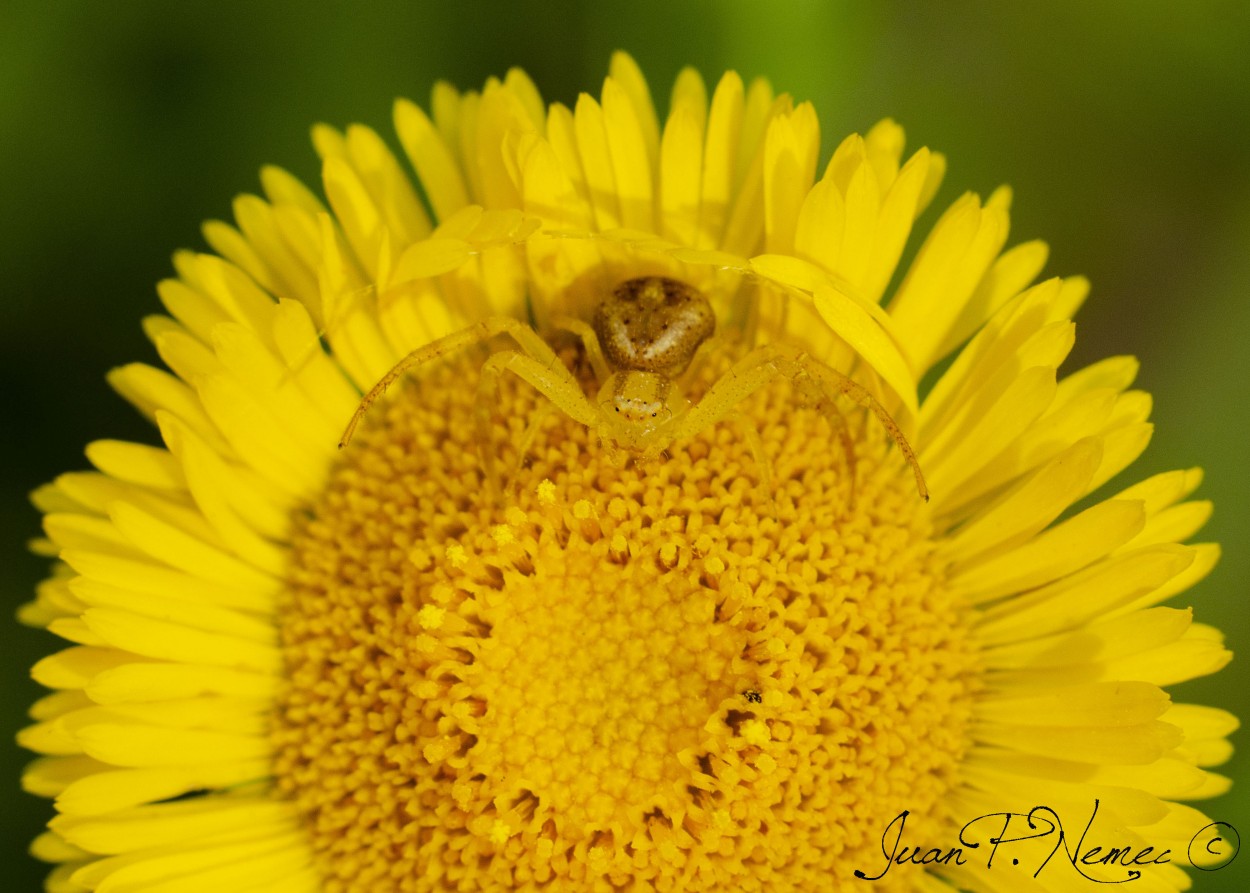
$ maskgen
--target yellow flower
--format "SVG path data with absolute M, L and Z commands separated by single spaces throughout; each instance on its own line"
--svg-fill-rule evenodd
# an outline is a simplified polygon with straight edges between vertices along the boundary
M 110 374 L 116 389 L 157 423 L 164 447 L 100 440 L 86 449 L 96 472 L 66 474 L 36 494 L 56 569 L 21 616 L 71 643 L 32 671 L 50 689 L 19 740 L 40 754 L 23 781 L 59 810 L 33 852 L 52 863 L 51 891 L 580 890 L 857 890 L 856 870 L 887 890 L 1054 890 L 1126 877 L 1126 862 L 1045 860 L 1056 834 L 990 848 L 1006 813 L 1035 813 L 1035 830 L 1063 819 L 1069 847 L 1098 810 L 1084 844 L 1172 851 L 1171 863 L 1142 866 L 1149 890 L 1182 890 L 1188 840 L 1209 821 L 1184 801 L 1220 794 L 1233 718 L 1217 708 L 1172 703 L 1160 687 L 1216 671 L 1229 659 L 1218 632 L 1161 603 L 1204 577 L 1218 557 L 1215 545 L 1182 545 L 1207 519 L 1197 469 L 1159 475 L 1095 501 L 1086 498 L 1133 461 L 1149 441 L 1149 396 L 1130 389 L 1136 362 L 1117 356 L 1057 379 L 1087 285 L 1079 278 L 1035 282 L 1047 253 L 1037 241 L 1006 250 L 1009 191 L 964 196 L 943 214 L 891 289 L 913 222 L 935 193 L 945 163 L 926 149 L 904 158 L 902 129 L 889 120 L 841 142 L 823 172 L 814 110 L 728 73 L 710 94 L 693 70 L 679 75 L 663 128 L 634 61 L 617 54 L 600 98 L 547 108 L 519 70 L 473 94 L 437 86 L 431 114 L 400 100 L 394 125 L 416 180 L 368 127 L 314 129 L 328 204 L 278 168 L 262 171 L 263 195 L 238 198 L 235 223 L 205 226 L 214 254 L 180 253 L 146 329 L 171 372 L 135 363 Z M 607 330 L 605 303 L 621 284 L 710 302 L 716 334 L 672 336 L 687 311 L 647 305 L 670 330 L 665 364 L 628 366 L 620 351 L 646 347 L 636 329 Z M 340 454 L 335 445 L 364 395 L 409 351 L 477 324 L 464 338 L 440 343 L 361 419 L 358 437 Z M 645 385 L 664 421 L 612 418 Z

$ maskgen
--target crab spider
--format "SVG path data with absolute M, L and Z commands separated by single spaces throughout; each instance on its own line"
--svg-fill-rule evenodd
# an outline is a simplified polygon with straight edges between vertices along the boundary
M 686 439 L 723 420 L 740 422 L 761 470 L 762 484 L 769 486 L 767 466 L 756 427 L 734 411 L 739 403 L 780 377 L 789 380 L 819 400 L 847 455 L 853 482 L 855 458 L 852 439 L 833 399 L 841 395 L 870 410 L 883 425 L 911 467 L 920 496 L 927 501 L 928 493 L 916 456 L 897 423 L 867 389 L 792 346 L 779 343 L 762 344 L 741 358 L 693 405 L 682 396 L 676 382 L 715 330 L 715 316 L 704 294 L 680 281 L 661 277 L 645 277 L 625 281 L 597 305 L 592 325 L 578 319 L 558 318 L 553 326 L 579 338 L 601 387 L 592 401 L 549 344 L 529 326 L 513 318 L 491 317 L 418 348 L 403 358 L 365 395 L 346 428 L 338 447 L 346 447 L 367 410 L 406 371 L 499 335 L 509 335 L 519 348 L 494 352 L 482 367 L 477 406 L 478 440 L 488 478 L 493 480 L 494 464 L 489 445 L 491 394 L 507 371 L 529 383 L 569 417 L 595 431 L 601 439 L 650 461 L 656 458 L 673 442 Z M 526 446 L 535 434 L 536 422 L 525 435 Z

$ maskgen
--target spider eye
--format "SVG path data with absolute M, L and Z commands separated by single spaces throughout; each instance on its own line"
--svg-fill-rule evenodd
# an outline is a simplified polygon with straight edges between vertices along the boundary
M 652 413 L 652 417 L 656 417 L 658 413 L 654 412 Z

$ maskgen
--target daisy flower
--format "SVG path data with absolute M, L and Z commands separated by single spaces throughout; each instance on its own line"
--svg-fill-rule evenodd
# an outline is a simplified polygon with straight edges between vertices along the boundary
M 1218 631 L 1163 603 L 1209 573 L 1218 547 L 1186 544 L 1210 514 L 1194 468 L 1104 489 L 1148 444 L 1150 396 L 1131 387 L 1137 362 L 1117 356 L 1059 377 L 1088 284 L 1081 278 L 1038 280 L 1048 249 L 1038 241 L 1007 248 L 1010 192 L 963 196 L 938 218 L 905 271 L 899 259 L 946 166 L 936 152 L 905 153 L 903 129 L 889 120 L 839 142 L 824 166 L 814 109 L 729 72 L 710 89 L 692 69 L 679 74 L 663 123 L 635 62 L 618 53 L 599 97 L 548 106 L 520 70 L 469 93 L 438 84 L 429 111 L 402 99 L 393 110 L 401 157 L 368 127 L 313 129 L 324 172 L 320 191 L 265 167 L 261 193 L 236 199 L 233 222 L 205 225 L 210 253 L 180 252 L 158 293 L 166 311 L 143 322 L 167 369 L 136 363 L 112 371 L 111 384 L 157 426 L 162 446 L 99 440 L 86 448 L 94 471 L 65 474 L 36 493 L 55 569 L 20 616 L 66 642 L 32 671 L 53 692 L 35 704 L 20 743 L 40 754 L 23 776 L 26 789 L 55 799 L 57 814 L 33 846 L 54 891 L 851 890 L 873 877 L 881 890 L 1067 891 L 1141 870 L 1137 890 L 1184 890 L 1187 843 L 1209 820 L 1187 802 L 1222 793 L 1233 717 L 1218 708 L 1171 702 L 1163 687 L 1216 671 L 1230 659 Z M 1117 853 L 1084 858 L 1096 840 Z

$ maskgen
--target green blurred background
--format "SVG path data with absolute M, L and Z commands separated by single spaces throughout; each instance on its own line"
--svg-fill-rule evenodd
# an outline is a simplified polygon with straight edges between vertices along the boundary
M 106 369 L 134 359 L 155 360 L 138 320 L 159 308 L 153 286 L 170 272 L 169 255 L 178 247 L 203 248 L 200 221 L 228 217 L 233 196 L 257 189 L 259 165 L 275 161 L 315 184 L 319 173 L 307 134 L 311 123 L 364 121 L 389 136 L 391 100 L 403 94 L 424 103 L 436 77 L 470 88 L 516 64 L 529 71 L 547 99 L 571 102 L 583 88 L 597 93 L 611 50 L 624 47 L 638 58 L 662 107 L 678 68 L 693 63 L 711 83 L 728 67 L 814 102 L 821 118 L 825 157 L 841 137 L 889 115 L 905 124 L 912 149 L 924 144 L 946 152 L 951 165 L 936 208 L 969 189 L 985 194 L 1004 180 L 1015 187 L 1012 243 L 1041 236 L 1053 247 L 1048 274 L 1086 273 L 1095 283 L 1068 369 L 1111 354 L 1134 353 L 1144 361 L 1139 384 L 1154 393 L 1157 434 L 1132 477 L 1200 463 L 1208 473 L 1200 493 L 1218 504 L 1204 537 L 1223 542 L 1226 556 L 1214 575 L 1178 601 L 1225 630 L 1234 651 L 1246 648 L 1250 529 L 1250 345 L 1250 15 L 1244 2 L 904 3 L 595 2 L 565 3 L 45 2 L 3 0 L 0 13 L 0 371 L 4 383 L 0 587 L 7 616 L 27 598 L 46 565 L 23 550 L 39 521 L 25 494 L 61 471 L 83 467 L 82 445 L 101 436 L 151 441 L 155 433 L 103 383 Z M 28 665 L 57 645 L 51 636 L 0 621 L 3 669 L 0 787 L 0 887 L 33 891 L 45 871 L 24 853 L 50 807 L 17 789 L 18 768 L 28 759 L 11 741 L 38 689 L 28 678 Z M 1250 717 L 1250 663 L 1243 658 L 1217 677 L 1178 687 L 1177 698 L 1219 704 Z M 1205 807 L 1250 835 L 1250 763 L 1240 754 L 1227 769 L 1241 779 L 1240 790 Z M 1223 871 L 1197 877 L 1197 890 L 1246 890 L 1250 855 Z

